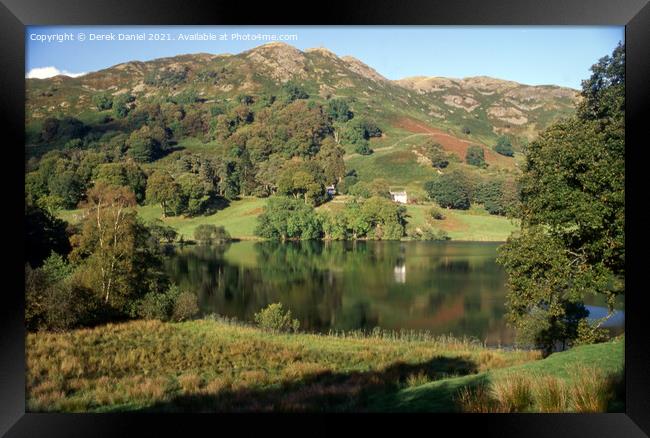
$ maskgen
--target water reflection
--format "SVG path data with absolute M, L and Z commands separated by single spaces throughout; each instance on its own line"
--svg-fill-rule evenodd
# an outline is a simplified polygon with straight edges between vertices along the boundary
M 273 302 L 282 302 L 301 322 L 301 329 L 312 331 L 371 329 L 377 326 L 389 329 L 427 329 L 435 333 L 473 336 L 490 344 L 512 344 L 514 334 L 504 323 L 505 274 L 495 260 L 498 244 L 455 242 L 333 242 L 308 241 L 282 244 L 271 242 L 240 242 L 219 246 L 200 246 L 186 247 L 167 260 L 167 269 L 174 282 L 198 293 L 201 309 L 205 314 L 216 313 L 251 321 L 255 312 Z

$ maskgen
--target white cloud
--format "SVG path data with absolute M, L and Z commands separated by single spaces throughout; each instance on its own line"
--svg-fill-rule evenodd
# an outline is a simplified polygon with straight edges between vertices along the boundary
M 60 70 L 53 66 L 43 67 L 33 68 L 26 74 L 26 78 L 34 78 L 43 79 L 48 78 L 59 75 L 63 75 L 71 77 L 77 77 L 86 74 L 86 72 L 78 73 L 72 73 L 64 70 Z

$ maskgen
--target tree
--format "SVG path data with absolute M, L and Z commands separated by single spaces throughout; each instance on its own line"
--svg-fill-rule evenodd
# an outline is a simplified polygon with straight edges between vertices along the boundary
M 514 151 L 510 139 L 506 136 L 500 136 L 498 139 L 494 149 L 499 154 L 510 157 L 514 156 Z
M 624 294 L 625 254 L 624 210 L 625 155 L 623 102 L 624 98 L 624 74 L 621 65 L 624 49 L 619 45 L 611 57 L 603 58 L 593 66 L 591 79 L 582 82 L 584 100 L 579 106 L 577 116 L 552 125 L 530 144 L 526 152 L 526 161 L 521 179 L 521 206 L 516 213 L 522 224 L 521 236 L 510 238 L 500 251 L 499 262 L 503 264 L 508 275 L 508 317 L 524 342 L 541 347 L 548 353 L 558 341 L 568 345 L 580 341 L 579 333 L 596 333 L 604 320 L 611 316 L 617 295 Z M 585 320 L 584 299 L 589 293 L 604 296 L 610 309 L 607 317 L 590 326 Z
M 362 203 L 361 212 L 362 216 L 369 224 L 368 237 L 379 240 L 398 240 L 404 235 L 406 222 L 405 216 L 406 214 L 406 208 L 387 199 L 378 196 L 374 196 Z
M 165 217 L 169 214 L 178 214 L 182 201 L 182 191 L 180 185 L 167 172 L 161 171 L 156 171 L 148 178 L 146 193 L 146 198 L 149 202 L 161 204 L 162 216 Z
M 135 160 L 142 163 L 150 162 L 159 158 L 162 154 L 161 142 L 153 136 L 154 132 L 149 127 L 145 126 L 140 129 L 131 133 L 127 142 L 128 150 L 128 154 Z
M 56 196 L 62 201 L 62 207 L 69 209 L 75 208 L 83 195 L 83 186 L 78 176 L 71 170 L 65 170 L 65 171 L 51 175 L 48 184 L 49 194 Z
M 332 99 L 327 102 L 327 114 L 334 120 L 340 122 L 345 122 L 349 120 L 353 117 L 353 114 L 349 107 L 348 102 L 344 99 Z
M 303 198 L 305 203 L 312 205 L 317 205 L 325 200 L 325 187 L 324 183 L 325 179 L 322 169 L 316 162 L 293 162 L 287 164 L 281 174 L 278 180 L 278 193 L 297 198 Z
M 110 185 L 129 187 L 133 191 L 139 204 L 145 200 L 146 182 L 147 178 L 146 175 L 138 165 L 132 162 L 126 163 L 106 163 L 98 165 L 95 171 L 95 182 L 102 181 Z
M 435 142 L 428 142 L 423 145 L 423 151 L 425 156 L 430 159 L 433 167 L 438 169 L 442 169 L 447 167 L 449 163 L 449 160 L 447 155 L 444 151 L 439 143 Z
M 211 224 L 201 224 L 194 230 L 194 239 L 199 242 L 207 244 L 216 243 L 222 243 L 231 240 L 231 236 L 225 229 L 223 226 L 218 226 Z
M 475 145 L 470 145 L 467 150 L 465 159 L 466 163 L 474 166 L 481 167 L 486 167 L 485 159 L 484 155 L 484 151 L 482 147 Z
M 581 119 L 588 120 L 597 120 L 620 119 L 624 116 L 625 96 L 624 90 L 625 76 L 625 47 L 623 43 L 619 43 L 612 54 L 604 57 L 591 67 L 592 74 L 589 79 L 582 82 L 582 90 L 581 94 L 584 99 L 578 107 L 578 114 Z
M 112 106 L 114 115 L 118 118 L 123 119 L 129 114 L 130 108 L 129 104 L 135 100 L 134 96 L 127 93 L 123 93 L 118 95 L 114 97 Z
M 263 212 L 258 218 L 258 224 L 254 233 L 258 236 L 276 240 L 301 239 L 315 239 L 321 237 L 322 229 L 320 221 L 313 208 L 298 199 L 294 199 L 281 197 L 270 198 Z
M 110 110 L 113 105 L 113 98 L 110 94 L 104 93 L 100 93 L 102 94 L 97 94 L 92 97 L 92 101 L 99 111 Z
M 355 146 L 355 152 L 361 155 L 371 155 L 374 151 L 371 149 L 367 140 L 363 140 L 358 142 L 357 142 Z
M 162 220 L 158 219 L 154 219 L 147 223 L 147 227 L 150 233 L 155 239 L 159 240 L 163 240 L 168 243 L 172 243 L 178 236 L 177 231 L 172 227 L 165 224 Z
M 189 215 L 193 216 L 204 213 L 210 204 L 215 195 L 214 186 L 197 174 L 191 173 L 185 173 L 180 175 L 177 179 L 178 184 L 182 193 L 183 210 Z
M 296 83 L 292 81 L 288 81 L 282 86 L 282 90 L 285 97 L 285 102 L 289 103 L 299 99 L 308 99 L 309 95 L 306 90 Z
M 474 197 L 475 201 L 483 205 L 490 214 L 503 215 L 506 213 L 506 207 L 502 201 L 503 197 L 502 188 L 504 182 L 494 179 L 490 179 L 479 184 L 476 190 Z
M 25 208 L 25 241 L 26 261 L 34 268 L 39 267 L 48 256 L 53 252 L 62 255 L 67 255 L 71 249 L 66 230 L 68 224 L 62 220 L 57 218 L 48 212 L 32 204 L 26 203 Z
M 342 148 L 335 143 L 331 138 L 327 138 L 322 144 L 316 158 L 322 168 L 327 184 L 335 184 L 341 181 L 341 180 L 345 174 L 345 163 L 343 159 L 345 152 Z
M 440 176 L 435 180 L 426 182 L 424 188 L 429 198 L 435 201 L 443 208 L 450 208 L 466 210 L 470 207 L 470 196 L 469 181 L 465 174 L 458 171 L 454 171 Z
M 83 261 L 88 285 L 98 294 L 104 304 L 117 310 L 124 311 L 130 297 L 145 292 L 138 289 L 144 288 L 144 280 L 141 275 L 150 265 L 144 261 L 149 259 L 149 251 L 145 251 L 148 232 L 138 223 L 136 214 L 133 208 L 136 204 L 135 195 L 128 188 L 112 186 L 101 182 L 88 191 L 85 217 L 81 226 L 81 232 L 72 237 L 73 250 L 70 257 L 78 263 Z

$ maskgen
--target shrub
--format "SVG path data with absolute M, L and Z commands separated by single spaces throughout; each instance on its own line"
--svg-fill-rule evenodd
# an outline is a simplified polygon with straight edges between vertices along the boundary
M 497 141 L 494 150 L 498 153 L 502 155 L 511 157 L 515 154 L 511 143 L 507 136 L 501 136 Z
M 281 303 L 274 303 L 271 304 L 254 315 L 254 319 L 256 323 L 260 328 L 276 332 L 288 332 L 290 331 L 297 332 L 300 324 L 299 320 L 291 318 L 291 310 L 284 311 Z
M 163 321 L 169 320 L 174 309 L 174 305 L 181 293 L 179 287 L 173 284 L 164 292 L 148 292 L 143 298 L 140 303 L 139 316 L 145 319 L 157 319 Z
M 427 219 L 438 220 L 443 220 L 446 218 L 445 217 L 441 209 L 435 206 L 427 210 Z
M 344 99 L 332 99 L 327 102 L 327 113 L 333 120 L 341 122 L 345 122 L 353 117 L 353 114 L 349 107 L 348 102 Z
M 99 111 L 108 110 L 112 109 L 113 103 L 113 97 L 109 94 L 103 93 L 101 94 L 97 94 L 92 97 L 92 101 L 93 103 Z
M 188 292 L 182 292 L 177 298 L 174 304 L 172 319 L 173 320 L 178 322 L 190 319 L 195 316 L 199 313 L 198 301 L 197 297 L 194 293 Z
M 199 312 L 198 301 L 196 295 L 190 292 L 182 292 L 177 285 L 173 284 L 164 292 L 151 292 L 145 295 L 139 304 L 138 315 L 145 319 L 157 319 L 163 321 L 183 321 L 192 318 Z
M 442 207 L 466 210 L 470 207 L 470 195 L 469 180 L 461 172 L 449 172 L 432 181 L 426 182 L 424 188 L 428 196 Z
M 369 155 L 373 153 L 373 151 L 369 146 L 368 142 L 364 140 L 356 144 L 355 148 L 355 152 L 361 155 Z
M 195 240 L 199 242 L 208 244 L 213 243 L 222 243 L 231 240 L 231 235 L 224 229 L 226 228 L 222 226 L 218 226 L 210 224 L 200 224 L 194 231 L 194 236 Z
M 465 160 L 467 164 L 479 167 L 486 167 L 486 164 L 484 154 L 484 150 L 480 146 L 474 145 L 470 145 L 467 150 Z
M 262 214 L 258 218 L 258 224 L 255 230 L 255 234 L 259 236 L 275 240 L 300 239 L 306 240 L 319 238 L 322 233 L 322 225 L 313 207 L 306 204 L 302 200 L 282 197 L 275 197 L 270 199 Z
M 146 224 L 152 236 L 158 240 L 163 240 L 168 243 L 172 243 L 178 236 L 177 231 L 172 227 L 165 224 L 161 219 L 155 219 Z
M 427 226 L 419 227 L 409 233 L 410 237 L 416 240 L 429 241 L 435 241 L 450 240 L 448 233 L 444 230 L 437 230 L 431 226 Z
M 41 268 L 33 269 L 27 264 L 25 270 L 25 322 L 28 330 L 32 331 L 41 330 L 67 330 L 78 327 L 92 324 L 96 322 L 99 305 L 93 291 L 82 285 L 72 273 L 72 268 L 59 255 L 52 253 Z

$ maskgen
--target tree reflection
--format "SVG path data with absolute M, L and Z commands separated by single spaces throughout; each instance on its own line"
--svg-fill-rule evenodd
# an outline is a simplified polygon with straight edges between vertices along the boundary
M 167 269 L 172 279 L 183 288 L 195 291 L 199 296 L 200 306 L 205 314 L 216 313 L 252 322 L 255 312 L 271 303 L 281 302 L 300 320 L 302 329 L 312 331 L 371 329 L 377 326 L 389 329 L 427 329 L 437 333 L 475 336 L 481 339 L 496 338 L 496 342 L 508 343 L 508 332 L 503 321 L 504 274 L 495 261 L 497 245 L 442 242 L 394 242 L 356 241 L 342 242 L 300 241 L 287 243 L 269 242 L 243 242 L 214 246 L 194 246 L 181 249 L 167 260 Z

